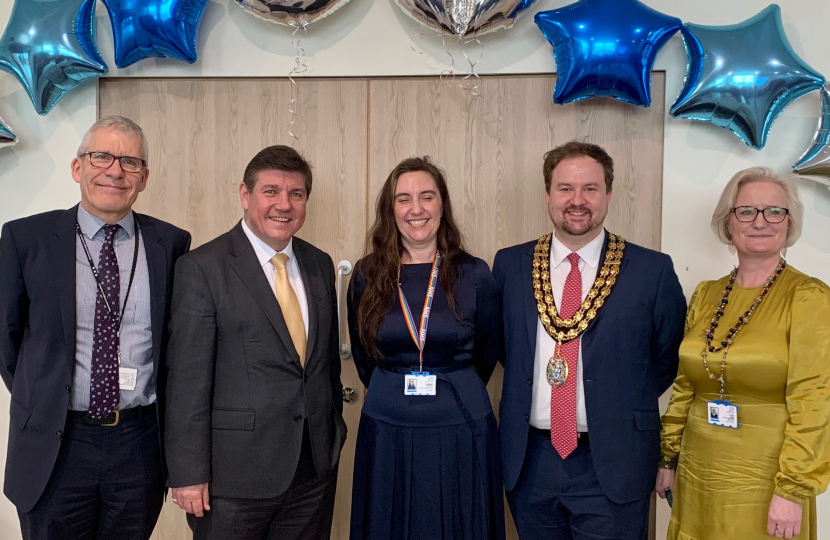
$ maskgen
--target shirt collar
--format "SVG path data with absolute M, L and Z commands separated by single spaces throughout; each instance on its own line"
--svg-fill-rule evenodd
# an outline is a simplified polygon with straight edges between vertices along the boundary
M 91 240 L 106 224 L 106 222 L 88 212 L 82 204 L 78 204 L 77 221 L 84 235 Z M 129 238 L 133 237 L 135 230 L 135 220 L 133 212 L 129 211 L 126 216 L 117 222 L 127 234 Z
M 289 241 L 286 247 L 279 252 L 275 250 L 258 237 L 247 225 L 244 219 L 241 222 L 243 230 L 251 243 L 261 266 L 271 262 L 274 255 L 278 253 L 283 253 L 287 255 L 290 262 L 293 258 L 293 236 Z
M 604 228 L 602 232 L 595 238 L 576 252 L 582 260 L 592 268 L 598 267 L 600 257 L 606 234 Z M 556 268 L 563 262 L 572 251 L 559 240 L 554 232 L 551 242 L 551 267 Z

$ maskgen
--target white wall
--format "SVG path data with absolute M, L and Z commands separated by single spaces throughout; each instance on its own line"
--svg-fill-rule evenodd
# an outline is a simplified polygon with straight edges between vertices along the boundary
M 815 92 L 792 105 L 774 124 L 765 151 L 752 151 L 728 131 L 665 116 L 663 250 L 672 256 L 685 291 L 690 294 L 697 282 L 726 274 L 735 260 L 715 241 L 707 225 L 723 184 L 739 169 L 758 164 L 786 171 L 809 145 L 818 117 L 819 99 Z M 18 145 L 0 151 L 0 222 L 42 211 L 73 206 L 79 199 L 78 190 L 69 175 L 69 165 L 82 135 L 95 119 L 97 94 L 94 83 L 86 84 L 67 96 L 47 117 L 38 117 L 16 79 L 0 71 L 0 113 L 22 139 Z M 443 68 L 446 57 L 438 39 L 412 40 L 413 35 L 422 31 L 389 0 L 352 0 L 337 13 L 309 27 L 304 43 L 311 76 L 435 75 Z M 163 60 L 147 60 L 123 70 L 115 68 L 110 23 L 102 4 L 98 6 L 98 42 L 113 77 L 285 76 L 293 66 L 294 51 L 289 30 L 252 17 L 229 0 L 212 0 L 204 13 L 199 40 L 199 60 L 195 65 Z M 479 73 L 513 73 L 550 72 L 556 69 L 550 47 L 533 23 L 530 11 L 511 29 L 481 38 L 486 50 L 478 68 Z M 830 11 L 825 0 L 788 0 L 781 2 L 785 27 L 795 50 L 816 70 L 830 76 Z M 789 263 L 830 283 L 830 191 L 807 182 L 800 183 L 806 209 L 804 237 L 788 254 Z M 692 2 L 646 0 L 647 5 L 687 21 L 705 24 L 731 24 L 748 18 L 767 6 L 766 0 L 696 0 Z M 667 71 L 667 103 L 653 103 L 651 110 L 657 115 L 668 109 L 682 86 L 686 60 L 681 38 L 677 34 L 659 55 L 656 69 Z M 0 537 L 11 540 L 20 538 L 14 506 L 0 496 Z M 819 528 L 830 536 L 830 494 L 819 498 Z M 8 416 L 0 413 L 0 463 L 4 463 Z M 0 28 L 4 28 L 11 12 L 12 0 L 1 0 L 0 5 Z M 668 512 L 662 500 L 658 517 L 658 538 L 663 538 Z M 536 11 L 564 6 L 570 0 L 539 0 Z M 1 390 L 0 410 L 8 410 L 8 392 Z M 427 53 L 421 56 L 412 50 L 412 43 Z

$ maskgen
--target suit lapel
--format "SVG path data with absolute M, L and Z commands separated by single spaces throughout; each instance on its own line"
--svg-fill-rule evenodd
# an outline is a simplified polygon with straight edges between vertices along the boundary
M 295 237 L 293 241 L 293 249 L 298 265 L 300 269 L 301 277 L 306 293 L 309 328 L 308 329 L 308 337 L 306 349 L 306 367 L 308 361 L 311 357 L 316 340 L 318 321 L 318 317 L 317 300 L 325 293 L 320 288 L 320 281 L 316 270 L 316 266 L 310 260 L 310 255 L 305 242 Z
M 535 244 L 531 244 L 524 252 L 521 259 L 520 270 L 521 293 L 523 298 L 523 310 L 525 315 L 530 353 L 529 357 L 532 361 L 535 356 L 538 311 L 532 284 L 532 267 L 534 248 Z
M 56 288 L 67 356 L 67 360 L 74 364 L 76 343 L 76 233 L 75 228 L 78 207 L 77 205 L 59 217 L 50 242 L 51 267 L 49 270 Z
M 231 261 L 231 266 L 267 317 L 293 361 L 299 366 L 299 356 L 295 348 L 286 324 L 281 312 L 274 292 L 271 288 L 254 251 L 253 247 L 242 229 L 241 221 L 230 231 L 231 237 L 231 243 L 230 252 L 233 257 Z
M 157 372 L 161 351 L 163 327 L 165 308 L 165 297 L 167 284 L 166 277 L 168 273 L 168 259 L 164 247 L 161 243 L 161 238 L 153 223 L 142 214 L 134 213 L 135 219 L 138 225 L 139 235 L 144 247 L 149 277 L 151 308 L 151 325 L 154 371 Z
M 603 317 L 608 315 L 608 301 L 614 293 L 612 287 L 612 293 L 606 300 L 604 306 L 599 309 L 596 317 L 582 336 L 583 358 L 583 366 L 587 363 L 591 357 L 590 350 L 597 332 L 593 330 L 601 321 Z M 600 255 L 597 271 L 597 277 L 599 277 L 599 272 L 603 265 L 609 242 L 608 232 L 604 230 L 603 233 L 605 236 L 602 249 Z M 620 274 L 622 273 L 628 258 L 624 255 L 622 263 L 620 267 Z M 620 284 L 615 284 L 616 288 Z

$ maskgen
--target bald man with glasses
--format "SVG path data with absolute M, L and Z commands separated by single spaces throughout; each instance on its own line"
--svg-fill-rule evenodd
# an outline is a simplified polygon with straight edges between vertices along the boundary
M 150 537 L 161 509 L 166 487 L 160 423 L 163 416 L 163 381 L 158 380 L 164 360 L 175 261 L 189 249 L 190 234 L 167 223 L 131 210 L 149 177 L 147 142 L 140 127 L 124 117 L 104 117 L 89 128 L 71 165 L 72 178 L 80 185 L 81 203 L 71 209 L 48 212 L 5 223 L 0 236 L 0 374 L 11 395 L 9 443 L 6 463 L 4 493 L 17 507 L 24 540 L 145 540 Z

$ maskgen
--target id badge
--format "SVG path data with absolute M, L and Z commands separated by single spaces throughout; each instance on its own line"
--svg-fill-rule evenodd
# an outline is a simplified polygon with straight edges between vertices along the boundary
M 716 426 L 732 428 L 738 428 L 738 407 L 727 401 L 718 400 L 707 402 L 708 418 L 708 423 Z
M 404 394 L 408 396 L 435 396 L 437 391 L 437 375 L 432 375 L 428 372 L 415 372 L 404 376 Z
M 131 368 L 119 367 L 119 389 L 129 391 L 135 390 L 137 382 L 137 368 Z

